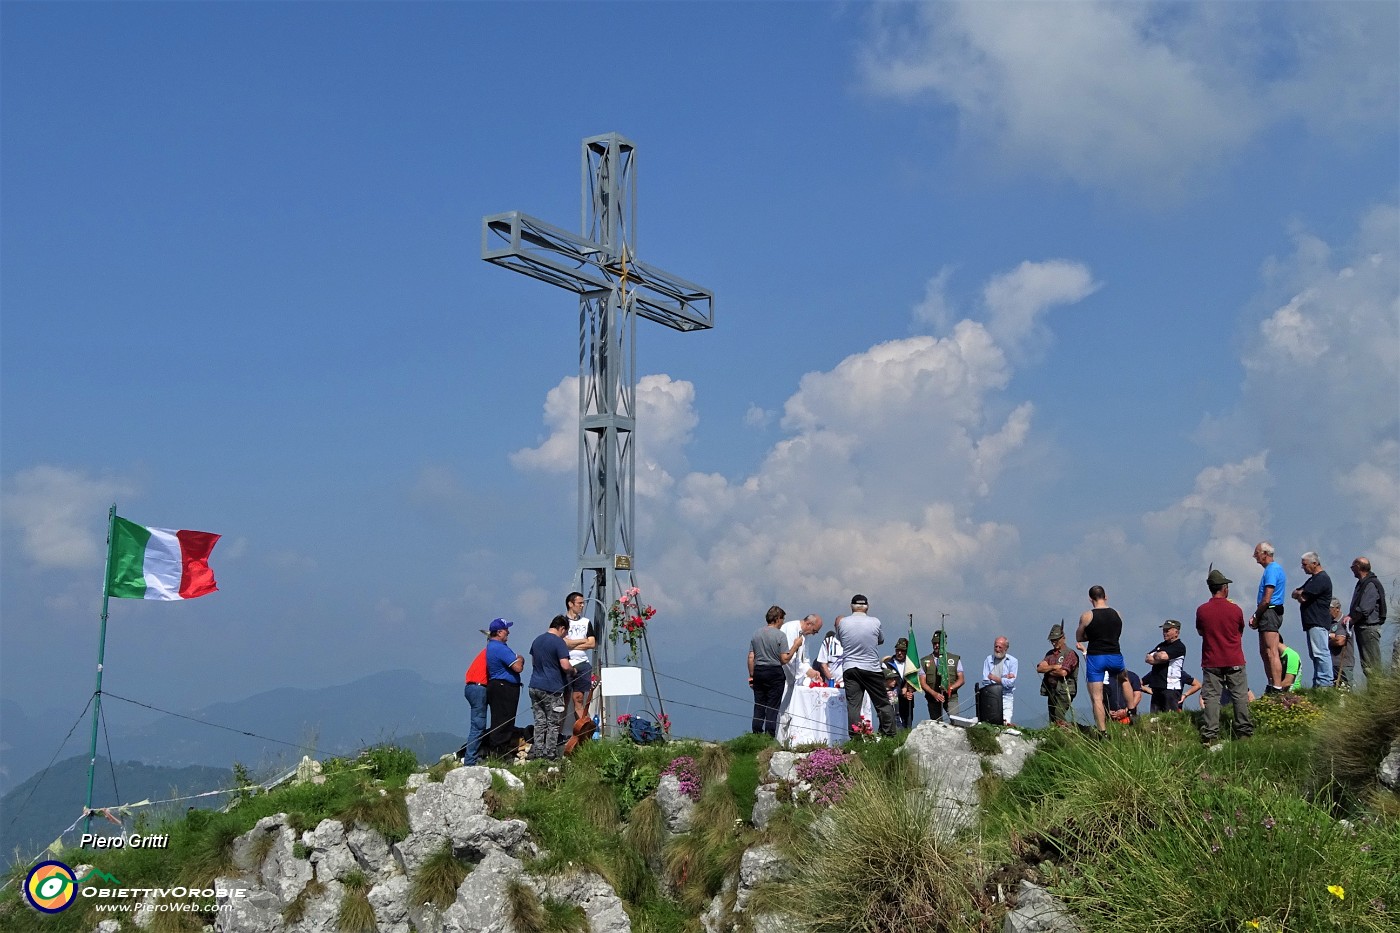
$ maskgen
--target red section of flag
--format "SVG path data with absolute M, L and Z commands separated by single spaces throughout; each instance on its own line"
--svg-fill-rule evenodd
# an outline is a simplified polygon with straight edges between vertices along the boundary
M 212 570 L 208 563 L 209 556 L 221 535 L 205 532 L 181 530 L 176 532 L 176 536 L 180 543 L 182 554 L 182 569 L 179 593 L 181 598 L 188 599 L 205 595 L 218 589 Z

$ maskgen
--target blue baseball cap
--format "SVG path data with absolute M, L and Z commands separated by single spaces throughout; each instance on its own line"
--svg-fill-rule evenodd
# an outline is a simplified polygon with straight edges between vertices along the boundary
M 513 625 L 513 623 L 503 618 L 497 618 L 492 620 L 489 626 L 489 634 L 493 635 L 498 632 L 504 630 L 509 630 Z

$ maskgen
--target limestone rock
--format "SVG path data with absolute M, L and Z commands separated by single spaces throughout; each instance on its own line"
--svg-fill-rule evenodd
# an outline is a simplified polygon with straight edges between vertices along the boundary
M 246 888 L 247 897 L 224 896 L 216 898 L 220 908 L 227 904 L 232 906 L 216 912 L 214 926 L 216 933 L 286 933 L 281 913 L 283 906 L 275 895 L 259 886 L 250 887 L 236 878 L 217 878 L 214 887 L 230 892 L 236 888 Z
M 1083 933 L 1082 929 L 1073 919 L 1058 900 L 1046 890 L 1028 881 L 1023 880 L 1017 893 L 1017 906 L 1004 918 L 1003 933 Z
M 681 792 L 679 778 L 674 775 L 664 775 L 660 779 L 656 792 L 656 799 L 665 817 L 668 831 L 672 833 L 688 833 L 691 827 L 695 801 Z
M 779 806 L 776 794 L 776 784 L 767 784 L 757 787 L 751 820 L 754 826 L 760 830 L 765 828 L 770 818 Z
M 450 837 L 455 853 L 477 859 L 483 858 L 487 852 L 494 850 L 505 852 L 517 858 L 532 857 L 536 854 L 535 846 L 526 839 L 528 825 L 522 820 L 498 820 L 489 816 L 482 815 L 471 817 L 454 827 Z
M 448 772 L 442 782 L 429 782 L 420 784 L 417 789 L 405 796 L 411 830 L 416 833 L 427 832 L 446 836 L 451 835 L 453 826 L 463 823 L 469 817 L 487 814 L 483 793 L 490 785 L 490 773 L 483 767 L 463 767 Z
M 94 933 L 119 933 L 120 927 L 119 921 L 112 919 L 107 919 L 100 922 L 94 930 Z M 78 877 L 82 877 L 81 873 Z
M 797 777 L 795 768 L 797 762 L 806 755 L 787 751 L 777 751 L 772 755 L 769 765 L 769 781 L 774 782 L 785 780 L 791 782 L 797 782 Z
M 924 721 L 912 730 L 901 751 L 911 757 L 920 773 L 923 783 L 934 800 L 945 832 L 949 835 L 974 821 L 979 801 L 976 783 L 982 776 L 981 757 L 970 747 L 964 729 L 934 721 Z
M 1378 780 L 1385 786 L 1393 791 L 1400 792 L 1400 737 L 1391 743 L 1390 752 L 1381 762 L 1378 768 Z M 1400 644 L 1399 639 L 1396 644 Z
M 775 846 L 766 844 L 752 847 L 743 854 L 740 865 L 737 890 L 734 902 L 734 914 L 746 912 L 748 900 L 754 888 L 764 882 L 785 880 L 794 876 L 794 866 L 783 857 Z M 753 914 L 746 919 L 754 933 L 783 933 L 785 925 L 782 918 L 769 914 Z
M 379 832 L 358 823 L 346 833 L 346 842 L 354 858 L 367 874 L 373 877 L 382 877 L 398 870 L 387 841 Z
M 295 783 L 302 784 L 309 782 L 322 775 L 323 771 L 321 763 L 309 756 L 304 756 L 298 765 L 296 771 Z
M 912 758 L 942 818 L 940 824 L 944 833 L 950 835 L 975 820 L 979 799 L 976 783 L 983 775 L 983 760 L 995 772 L 1006 778 L 1015 777 L 1037 744 L 1021 736 L 1002 733 L 996 738 L 1002 753 L 984 758 L 972 749 L 962 728 L 927 720 L 912 730 L 901 751 Z
M 408 916 L 408 899 L 410 883 L 406 876 L 397 875 L 371 887 L 367 896 L 376 916 L 378 933 L 409 933 L 410 923 Z
M 726 901 L 734 897 L 737 884 L 737 877 L 732 875 L 725 878 L 719 893 L 713 897 L 710 903 L 700 919 L 702 930 L 706 933 L 727 933 L 732 927 L 732 917 L 725 907 Z
M 259 877 L 264 887 L 276 896 L 283 905 L 289 904 L 313 878 L 313 868 L 308 860 L 296 857 L 293 850 L 298 836 L 290 827 L 283 825 L 278 828 L 273 844 L 262 864 Z
M 253 874 L 258 871 L 261 863 L 257 857 L 263 837 L 277 833 L 285 824 L 286 814 L 277 814 L 259 819 L 253 828 L 236 839 L 232 847 L 232 861 L 241 873 Z
M 529 885 L 530 879 L 523 873 L 521 862 L 499 851 L 491 851 L 475 868 L 458 889 L 457 898 L 442 915 L 442 933 L 516 933 L 507 914 L 507 892 L 510 882 L 517 878 Z
M 157 903 L 157 898 L 152 894 L 148 894 L 141 902 L 141 908 L 130 917 L 132 922 L 138 929 L 149 929 L 154 921 L 156 912 L 151 908 Z
M 346 875 L 361 868 L 349 845 L 343 822 L 327 818 L 315 828 L 302 834 L 302 842 L 310 851 L 310 861 L 314 868 L 316 878 L 323 883 L 333 879 L 343 880 Z
M 441 911 L 433 904 L 414 905 L 410 903 L 408 909 L 408 915 L 411 928 L 416 933 L 444 933 L 445 929 Z
M 592 872 L 577 872 L 548 879 L 542 885 L 544 895 L 582 908 L 588 920 L 590 933 L 631 933 L 631 924 L 622 902 L 613 889 L 603 878 Z
M 410 877 L 414 876 L 425 861 L 449 843 L 450 837 L 441 833 L 423 831 L 410 833 L 408 837 L 392 845 L 391 851 L 399 872 Z
M 1001 776 L 1009 779 L 1019 773 L 1028 758 L 1038 748 L 1038 742 L 1026 738 L 1022 735 L 1014 735 L 1004 731 L 996 737 L 1002 753 L 987 759 L 993 770 Z
M 309 899 L 303 906 L 301 919 L 294 923 L 288 925 L 286 933 L 339 933 L 339 924 L 338 917 L 341 901 L 345 894 L 345 888 L 338 880 L 322 881 L 324 889 L 320 895 Z
M 504 781 L 509 789 L 516 790 L 523 789 L 525 785 L 521 779 L 507 769 L 494 767 L 485 769 L 492 775 L 500 776 Z M 490 782 L 488 778 L 488 787 Z

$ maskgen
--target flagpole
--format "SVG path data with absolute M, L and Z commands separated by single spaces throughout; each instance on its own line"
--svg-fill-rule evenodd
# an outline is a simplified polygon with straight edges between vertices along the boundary
M 89 770 L 85 811 L 84 833 L 90 833 L 91 828 L 98 727 L 102 695 L 102 681 L 109 596 L 108 577 L 110 573 L 111 555 L 115 521 L 116 503 L 109 508 L 107 536 L 107 550 L 103 578 L 103 595 L 92 722 L 91 731 Z

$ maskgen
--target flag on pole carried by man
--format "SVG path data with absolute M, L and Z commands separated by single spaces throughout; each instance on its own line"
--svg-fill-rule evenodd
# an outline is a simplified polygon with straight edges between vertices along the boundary
M 906 675 L 906 680 L 918 691 L 920 687 L 918 681 L 920 666 L 920 658 L 917 652 L 913 618 L 911 613 L 909 623 L 907 656 L 909 663 L 905 669 L 909 671 Z
M 105 593 L 109 597 L 163 600 L 192 599 L 218 590 L 208 557 L 221 535 L 198 531 L 151 528 L 141 526 L 120 517 L 113 516 Z

